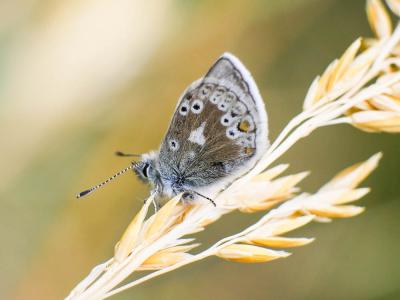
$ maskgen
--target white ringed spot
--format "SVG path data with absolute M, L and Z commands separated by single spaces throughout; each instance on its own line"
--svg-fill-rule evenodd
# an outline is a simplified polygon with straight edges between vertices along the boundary
M 189 101 L 188 100 L 184 100 L 180 106 L 179 109 L 179 114 L 183 116 L 186 116 L 188 113 L 190 108 L 189 103 Z
M 194 100 L 191 106 L 191 110 L 194 114 L 198 114 L 201 113 L 204 107 L 204 103 L 200 100 L 196 99 L 197 100 Z
M 169 147 L 172 151 L 176 151 L 178 150 L 180 146 L 178 141 L 175 139 L 170 139 L 168 142 Z
M 230 127 L 229 126 L 226 130 L 226 134 L 227 138 L 234 140 L 241 136 L 241 132 L 234 126 Z

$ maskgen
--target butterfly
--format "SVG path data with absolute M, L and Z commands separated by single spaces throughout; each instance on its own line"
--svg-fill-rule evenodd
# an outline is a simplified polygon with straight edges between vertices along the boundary
M 269 146 L 267 116 L 263 100 L 250 73 L 237 57 L 229 53 L 224 53 L 211 67 L 205 75 L 191 84 L 180 97 L 170 124 L 159 150 L 140 155 L 140 160 L 132 162 L 130 166 L 119 172 L 102 183 L 77 195 L 79 197 L 86 195 L 125 172 L 132 169 L 141 180 L 150 184 L 156 199 L 168 198 L 183 193 L 183 199 L 194 199 L 200 197 L 206 198 L 216 205 L 209 196 L 225 188 L 236 179 L 248 172 L 252 168 L 265 152 Z

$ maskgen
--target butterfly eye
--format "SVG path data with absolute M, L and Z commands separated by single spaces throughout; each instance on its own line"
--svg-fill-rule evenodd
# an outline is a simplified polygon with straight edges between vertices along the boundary
M 203 102 L 200 100 L 194 100 L 192 105 L 191 107 L 191 111 L 196 114 L 202 113 L 200 112 L 203 110 L 204 106 Z
M 143 169 L 142 168 L 142 173 L 145 178 L 148 178 L 148 173 L 150 168 L 150 164 L 149 163 L 145 163 Z
M 185 100 L 181 105 L 179 109 L 179 113 L 183 116 L 186 116 L 188 114 L 189 110 L 189 101 L 187 100 Z
M 175 151 L 179 149 L 179 144 L 177 140 L 173 139 L 172 139 L 170 140 L 169 141 L 169 148 L 173 151 Z

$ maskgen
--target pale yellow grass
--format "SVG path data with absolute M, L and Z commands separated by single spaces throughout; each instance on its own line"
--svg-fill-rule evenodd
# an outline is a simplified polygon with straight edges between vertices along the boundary
M 299 193 L 298 183 L 309 173 L 304 172 L 297 174 L 281 176 L 289 165 L 280 165 L 270 168 L 271 164 L 299 140 L 318 128 L 330 125 L 346 123 L 369 132 L 400 132 L 400 26 L 393 31 L 389 13 L 380 0 L 367 1 L 367 15 L 376 38 L 370 39 L 358 38 L 340 58 L 333 61 L 322 74 L 313 81 L 304 100 L 303 111 L 290 121 L 261 159 L 251 171 L 214 197 L 217 208 L 207 203 L 183 204 L 179 195 L 168 202 L 156 213 L 146 219 L 153 195 L 148 198 L 140 211 L 133 220 L 116 246 L 114 257 L 94 268 L 90 274 L 72 290 L 67 299 L 103 299 L 187 264 L 212 256 L 216 256 L 226 260 L 245 263 L 258 263 L 286 257 L 291 254 L 283 249 L 306 245 L 312 242 L 313 238 L 290 238 L 283 235 L 312 221 L 327 222 L 334 218 L 345 218 L 357 215 L 363 211 L 362 207 L 349 204 L 359 199 L 369 192 L 369 188 L 358 188 L 359 183 L 376 168 L 382 154 L 375 154 L 366 161 L 345 169 L 314 193 Z M 184 238 L 205 229 L 207 225 L 218 220 L 224 215 L 236 210 L 246 213 L 268 211 L 257 222 L 234 235 L 226 237 L 196 254 L 189 253 L 197 245 L 194 237 Z M 154 271 L 118 288 L 120 283 L 133 273 L 142 270 Z M 386 1 L 394 13 L 400 15 L 400 1 Z

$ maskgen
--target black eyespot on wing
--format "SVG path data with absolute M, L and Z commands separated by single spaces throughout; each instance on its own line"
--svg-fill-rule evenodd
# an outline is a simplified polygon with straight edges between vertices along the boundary
M 203 104 L 202 100 L 197 99 L 195 100 L 194 100 L 191 107 L 191 111 L 196 114 L 197 114 L 201 113 L 204 107 L 204 102 Z
M 183 116 L 186 116 L 188 114 L 190 107 L 190 105 L 189 100 L 184 100 L 180 105 L 179 110 L 179 114 Z
M 179 142 L 175 139 L 171 138 L 173 139 L 169 139 L 168 144 L 169 142 L 169 149 L 173 151 L 177 151 L 179 148 Z

